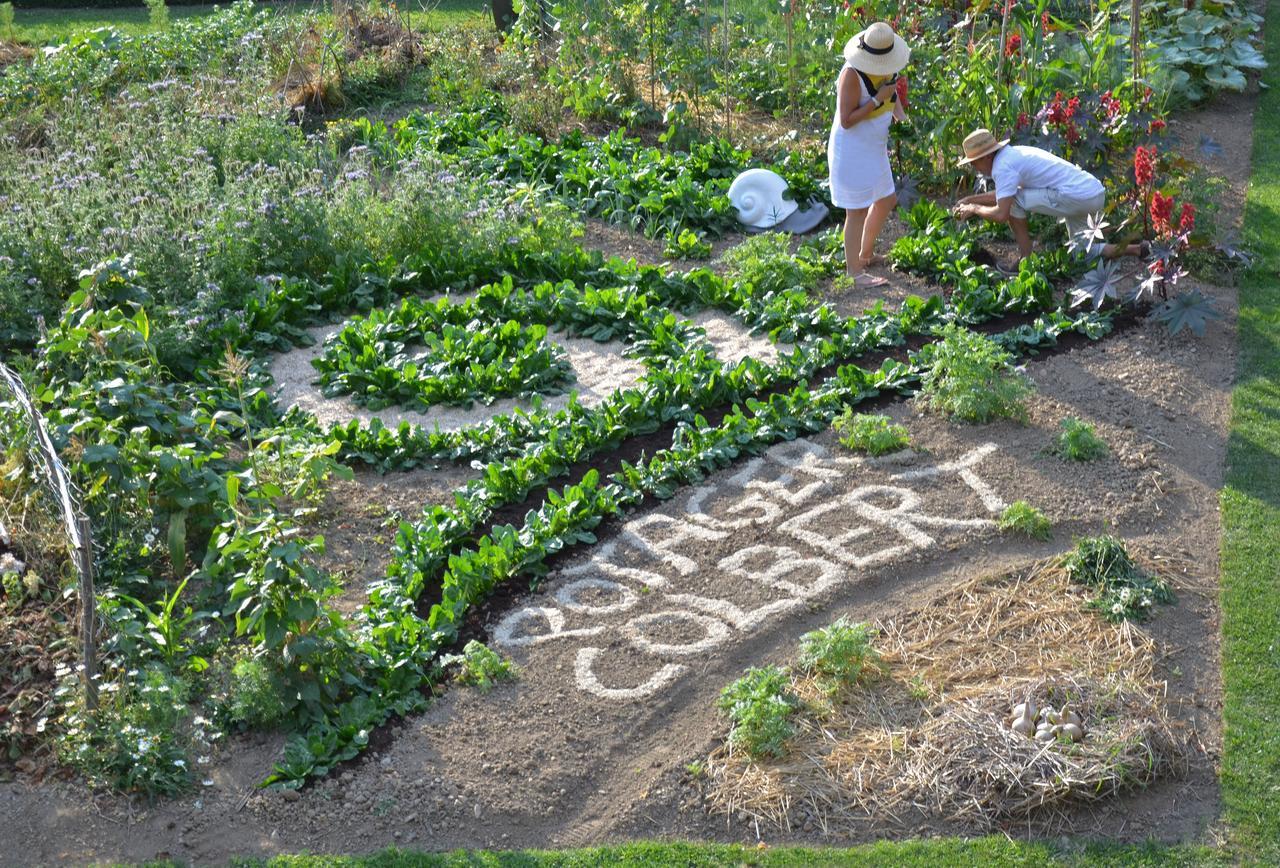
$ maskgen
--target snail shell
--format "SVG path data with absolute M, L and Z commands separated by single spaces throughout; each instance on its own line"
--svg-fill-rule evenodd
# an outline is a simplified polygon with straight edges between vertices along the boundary
M 741 222 L 753 228 L 768 229 L 783 221 L 798 209 L 798 203 L 784 199 L 783 194 L 788 188 L 785 179 L 770 170 L 757 168 L 747 170 L 735 178 L 728 191 L 728 198 L 737 210 Z

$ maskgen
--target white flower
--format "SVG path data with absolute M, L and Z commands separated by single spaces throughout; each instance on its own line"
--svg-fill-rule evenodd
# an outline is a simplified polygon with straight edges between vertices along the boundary
M 1117 603 L 1112 606 L 1111 610 L 1113 614 L 1119 615 L 1123 613 L 1124 609 L 1123 605 L 1121 603 Z
M 4 555 L 0 555 L 0 574 L 12 573 L 20 575 L 23 573 L 26 567 L 25 563 L 19 560 L 11 553 L 6 552 Z
M 181 768 L 185 768 L 186 764 L 185 760 L 181 759 L 176 759 L 173 763 L 175 767 Z

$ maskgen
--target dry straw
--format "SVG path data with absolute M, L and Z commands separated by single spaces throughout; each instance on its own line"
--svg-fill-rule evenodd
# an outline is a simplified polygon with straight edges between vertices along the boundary
M 796 827 L 846 830 L 865 822 L 905 826 L 940 821 L 981 829 L 1012 820 L 1033 820 L 1060 831 L 1071 827 L 1070 806 L 1106 798 L 1126 787 L 1143 785 L 1181 768 L 1183 752 L 1163 706 L 1165 683 L 1155 675 L 1156 643 L 1134 624 L 1112 624 L 1083 609 L 1086 596 L 1054 563 L 1044 562 L 1016 575 L 969 582 L 918 609 L 876 626 L 886 675 L 829 700 L 810 679 L 796 678 L 793 687 L 806 702 L 786 759 L 759 763 L 722 746 L 710 758 L 712 808 L 765 821 L 791 832 Z M 1066 702 L 1084 717 L 1087 735 L 1081 743 L 1040 743 L 1011 731 L 1007 722 L 1012 707 L 1028 697 L 1057 707 Z

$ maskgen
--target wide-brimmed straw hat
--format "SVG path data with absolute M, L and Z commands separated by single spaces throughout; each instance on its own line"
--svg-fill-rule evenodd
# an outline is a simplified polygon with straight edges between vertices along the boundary
M 886 22 L 876 22 L 866 29 L 852 37 L 844 46 L 844 56 L 848 64 L 859 71 L 872 75 L 889 75 L 897 72 L 904 68 L 910 59 L 911 50 L 907 44 Z
M 958 161 L 958 166 L 964 166 L 995 152 L 1009 143 L 1009 139 L 997 140 L 991 132 L 984 128 L 980 128 L 970 133 L 963 141 L 964 157 Z

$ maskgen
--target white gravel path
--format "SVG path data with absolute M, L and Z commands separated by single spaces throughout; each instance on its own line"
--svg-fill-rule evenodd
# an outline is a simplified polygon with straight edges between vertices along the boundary
M 357 419 L 367 425 L 374 417 L 393 430 L 403 422 L 444 431 L 456 431 L 484 423 L 496 416 L 511 413 L 517 408 L 529 410 L 533 403 L 525 399 L 504 398 L 487 405 L 476 403 L 470 409 L 440 404 L 425 412 L 394 407 L 372 411 L 355 403 L 349 396 L 325 397 L 316 383 L 318 374 L 311 362 L 323 354 L 325 340 L 342 329 L 342 323 L 307 329 L 316 344 L 272 356 L 268 369 L 275 382 L 274 397 L 281 408 L 297 408 L 314 416 L 325 428 Z M 547 337 L 565 348 L 576 382 L 565 394 L 544 397 L 542 407 L 554 413 L 568 404 L 570 394 L 576 392 L 584 406 L 598 406 L 614 391 L 636 385 L 644 373 L 643 362 L 623 356 L 625 344 L 619 341 L 601 343 L 552 330 Z M 741 323 L 724 313 L 708 310 L 691 317 L 693 322 L 703 328 L 720 361 L 734 366 L 748 355 L 767 365 L 777 362 L 780 352 L 791 349 L 790 344 L 775 344 L 766 337 L 751 335 Z
M 736 319 L 720 311 L 708 309 L 700 312 L 691 318 L 693 323 L 705 329 L 708 341 L 712 344 L 720 361 L 731 366 L 736 365 L 748 356 L 764 364 L 773 365 L 778 361 L 780 354 L 794 350 L 794 344 L 776 344 L 764 335 L 753 335 Z

